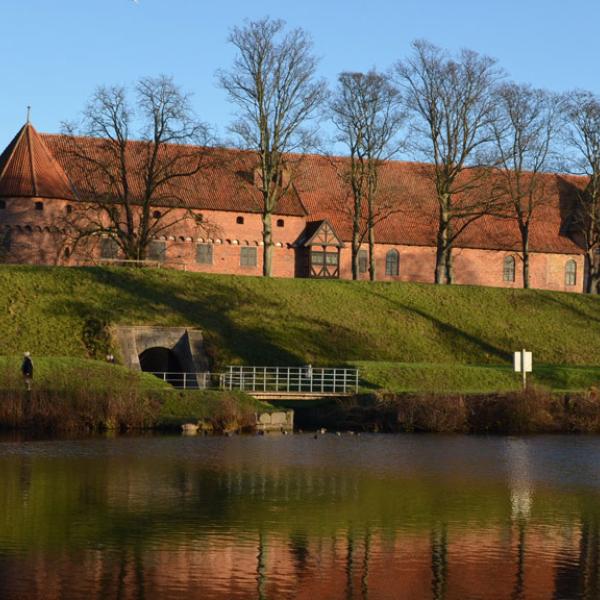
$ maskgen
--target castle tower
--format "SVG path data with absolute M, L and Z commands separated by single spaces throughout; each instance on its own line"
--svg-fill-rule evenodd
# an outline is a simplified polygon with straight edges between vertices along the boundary
M 32 124 L 27 121 L 0 156 L 0 261 L 14 263 L 55 264 L 65 258 L 61 228 L 65 213 L 76 198 L 68 177 Z
M 0 198 L 31 198 L 73 200 L 75 199 L 70 183 L 64 171 L 53 156 L 41 137 L 29 121 L 23 126 L 4 151 L 0 157 Z

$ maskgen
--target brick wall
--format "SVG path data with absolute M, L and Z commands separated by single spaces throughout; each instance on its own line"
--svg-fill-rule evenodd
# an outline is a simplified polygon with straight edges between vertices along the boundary
M 456 284 L 516 288 L 522 288 L 522 262 L 515 252 L 459 248 L 454 251 L 454 275 Z M 436 248 L 426 247 L 379 244 L 375 250 L 377 280 L 434 283 Z M 530 283 L 532 288 L 579 292 L 583 292 L 584 264 L 584 257 L 580 255 L 572 255 L 541 253 L 531 253 L 530 258 Z M 393 249 L 398 250 L 400 259 L 398 276 L 386 275 L 386 254 Z M 341 252 L 341 278 L 351 278 L 351 250 L 348 244 Z M 515 258 L 515 282 L 504 281 L 504 259 L 509 256 Z M 572 260 L 576 261 L 576 285 L 566 285 L 566 263 Z M 369 273 L 360 273 L 360 279 L 368 280 Z
M 180 211 L 172 211 L 168 218 L 177 222 L 157 238 L 166 244 L 165 266 L 193 271 L 245 275 L 260 275 L 262 271 L 263 250 L 262 241 L 262 220 L 259 214 L 222 211 Z M 68 205 L 79 209 L 78 204 L 60 200 L 46 200 L 34 198 L 5 199 L 5 208 L 0 210 L 0 255 L 3 262 L 41 264 L 80 264 L 91 258 L 100 258 L 99 240 L 79 245 L 75 255 L 69 255 L 71 243 L 60 230 L 64 228 Z M 455 283 L 505 287 L 522 287 L 522 271 L 520 258 L 512 252 L 472 249 L 456 249 L 454 255 Z M 378 244 L 375 251 L 377 279 L 391 281 L 434 282 L 435 248 L 414 246 Z M 532 288 L 582 292 L 583 288 L 584 268 L 584 256 L 543 253 L 532 253 L 530 261 L 531 284 Z M 279 215 L 273 217 L 273 274 L 278 277 L 295 277 L 296 251 L 292 246 L 304 229 L 306 222 L 303 217 Z M 340 253 L 340 277 L 346 279 L 351 279 L 351 247 L 347 243 Z M 399 275 L 386 275 L 386 254 L 393 249 L 399 252 Z M 197 259 L 197 244 L 210 244 L 212 248 L 212 264 L 200 264 Z M 515 282 L 504 281 L 504 261 L 507 256 L 515 256 Z M 256 266 L 242 266 L 240 253 L 245 246 L 256 250 Z M 567 261 L 576 261 L 576 285 L 567 285 L 565 270 Z M 8 227 L 10 230 L 10 252 L 2 252 L 2 243 Z M 44 210 L 36 210 L 36 202 L 41 202 Z M 368 271 L 359 275 L 361 279 L 368 279 Z M 201 213 L 202 223 L 196 219 Z

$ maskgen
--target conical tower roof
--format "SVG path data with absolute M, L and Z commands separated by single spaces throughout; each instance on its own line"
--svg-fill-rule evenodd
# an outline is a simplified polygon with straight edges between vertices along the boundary
M 0 197 L 33 197 L 63 199 L 75 199 L 73 191 L 65 172 L 56 160 L 41 137 L 28 121 L 20 130 L 0 156 Z

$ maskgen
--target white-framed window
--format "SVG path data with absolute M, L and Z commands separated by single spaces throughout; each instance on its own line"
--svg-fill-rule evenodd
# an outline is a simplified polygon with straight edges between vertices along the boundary
M 503 281 L 508 282 L 515 282 L 515 276 L 516 262 L 514 256 L 507 256 L 504 258 L 503 269 Z
M 399 267 L 400 257 L 399 253 L 396 249 L 392 249 L 387 252 L 386 257 L 386 265 L 385 272 L 386 276 L 399 276 Z
M 359 273 L 366 273 L 368 269 L 368 254 L 366 250 L 362 249 L 358 253 L 358 269 Z
M 566 262 L 565 271 L 565 284 L 568 286 L 575 286 L 577 282 L 577 264 L 575 260 L 570 260 Z

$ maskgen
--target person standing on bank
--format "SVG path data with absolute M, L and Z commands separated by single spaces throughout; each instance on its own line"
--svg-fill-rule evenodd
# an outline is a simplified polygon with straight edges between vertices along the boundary
M 21 370 L 27 390 L 31 391 L 32 386 L 33 374 L 33 364 L 30 352 L 25 352 L 24 355 L 23 361 L 21 366 Z

